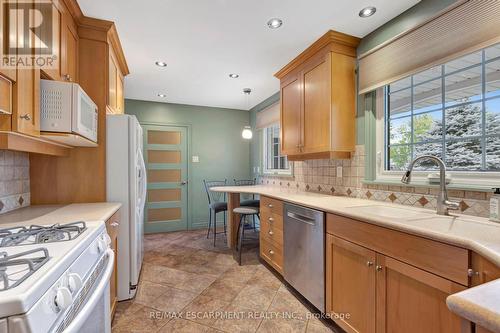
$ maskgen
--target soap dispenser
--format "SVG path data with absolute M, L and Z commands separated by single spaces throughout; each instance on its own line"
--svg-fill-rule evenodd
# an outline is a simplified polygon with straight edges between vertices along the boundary
M 496 222 L 500 222 L 500 188 L 494 188 L 494 192 L 490 200 L 490 220 Z

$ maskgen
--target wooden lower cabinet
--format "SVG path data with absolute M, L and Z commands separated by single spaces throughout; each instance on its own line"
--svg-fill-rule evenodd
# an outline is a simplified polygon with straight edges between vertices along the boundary
M 494 333 L 482 327 L 478 326 L 476 326 L 475 333 Z
M 475 286 L 495 280 L 500 278 L 500 268 L 486 259 L 475 253 L 472 253 L 471 259 L 472 269 L 471 285 Z
M 110 245 L 115 255 L 114 262 L 114 268 L 110 280 L 110 295 L 111 313 L 112 319 L 116 310 L 117 298 L 117 275 L 118 241 L 118 231 L 120 223 L 120 211 L 117 211 L 106 223 L 107 232 L 110 237 L 111 241 Z
M 437 275 L 416 266 L 391 257 L 367 247 L 356 244 L 354 240 L 342 238 L 337 235 L 327 233 L 326 240 L 326 309 L 336 323 L 349 333 L 401 333 L 438 333 L 471 332 L 471 324 L 449 311 L 446 304 L 446 298 L 450 295 L 465 290 L 466 286 Z M 335 223 L 336 219 L 327 219 L 328 223 Z M 330 225 L 327 230 L 338 230 Z M 361 222 L 352 220 L 353 225 Z
M 260 236 L 260 257 L 281 274 L 283 274 L 283 203 L 282 201 L 266 197 L 261 197 L 260 202 L 260 223 L 261 227 Z
M 375 267 L 377 284 L 376 291 L 376 332 L 435 333 L 448 333 L 465 332 L 462 327 L 462 319 L 447 309 L 446 299 L 449 295 L 466 289 L 466 287 L 458 284 L 381 254 L 377 254 L 377 258 Z
M 375 252 L 355 244 L 329 234 L 326 235 L 326 308 L 327 312 L 333 315 L 338 325 L 348 332 L 367 333 L 375 332 L 375 290 L 376 284 L 374 267 L 376 258 Z

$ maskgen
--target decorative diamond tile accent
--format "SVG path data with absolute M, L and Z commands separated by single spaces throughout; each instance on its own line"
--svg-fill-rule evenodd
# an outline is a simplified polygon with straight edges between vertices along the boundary
M 24 199 L 21 195 L 18 200 L 18 201 L 21 206 L 24 202 Z
M 462 200 L 459 205 L 461 211 L 463 212 L 470 208 L 470 206 L 463 200 Z
M 388 197 L 391 202 L 394 202 L 397 198 L 397 196 L 393 193 L 391 193 Z
M 288 187 L 290 187 L 290 183 L 288 181 L 287 186 Z
M 332 186 L 330 190 L 332 194 L 335 193 L 335 188 L 333 187 Z
M 299 188 L 299 184 L 297 182 L 296 187 L 297 188 Z
M 307 189 L 305 190 L 308 190 L 310 189 L 310 187 L 307 183 L 305 188 Z
M 1 212 L 4 207 L 4 204 L 0 199 L 0 210 Z
M 374 195 L 369 191 L 366 192 L 366 197 L 369 199 Z
M 318 192 L 320 192 L 322 188 L 321 189 L 321 185 L 320 187 L 319 184 L 317 188 Z
M 417 201 L 423 206 L 424 206 L 428 204 L 430 202 L 423 196 Z
M 349 196 L 353 193 L 352 192 L 350 188 L 348 188 L 346 192 Z
M 280 182 L 279 185 L 282 186 L 282 182 Z

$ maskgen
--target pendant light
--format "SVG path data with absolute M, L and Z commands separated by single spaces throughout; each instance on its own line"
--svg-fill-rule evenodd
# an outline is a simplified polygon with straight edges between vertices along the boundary
M 242 135 L 243 139 L 249 140 L 252 139 L 253 135 L 253 134 L 252 130 L 250 126 L 245 126 L 242 132 Z M 249 100 L 250 94 L 252 90 L 249 88 L 245 88 L 244 87 L 243 92 L 246 96 L 246 105 L 247 111 L 249 108 Z

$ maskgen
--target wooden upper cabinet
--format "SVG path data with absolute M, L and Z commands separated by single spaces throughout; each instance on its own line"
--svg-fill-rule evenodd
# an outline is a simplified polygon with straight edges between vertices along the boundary
M 301 81 L 298 75 L 290 76 L 286 80 L 282 80 L 280 89 L 281 101 L 281 129 L 280 127 L 281 135 L 281 147 L 283 154 L 288 155 L 300 154 L 301 130 L 301 98 L 300 94 L 301 86 Z
M 377 253 L 377 260 L 376 267 L 377 277 L 376 300 L 377 298 L 376 313 L 377 333 L 394 332 L 417 333 L 442 333 L 471 332 L 471 326 L 449 310 L 446 304 L 446 298 L 450 295 L 465 290 L 466 287 L 397 260 Z
M 61 28 L 61 78 L 63 81 L 74 82 L 78 82 L 78 36 L 75 23 L 69 12 L 63 16 Z
M 128 74 L 128 68 L 123 68 L 123 64 L 121 64 L 119 59 L 113 49 L 112 43 L 109 51 L 108 84 L 108 105 L 107 109 L 108 113 L 120 114 L 124 114 L 124 76 Z
M 358 38 L 333 31 L 329 31 L 275 75 L 281 81 L 281 114 L 282 152 L 291 160 L 300 160 L 322 158 L 349 158 L 351 153 L 355 148 L 355 109 L 356 91 L 355 84 L 356 48 L 359 42 Z M 295 143 L 297 137 L 299 142 Z
M 376 281 L 375 278 L 375 267 L 376 253 L 373 251 L 329 234 L 326 235 L 326 311 L 337 319 L 334 320 L 346 331 L 350 333 L 374 333 L 376 316 L 375 299 L 376 295 L 375 290 Z

